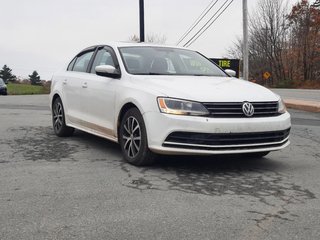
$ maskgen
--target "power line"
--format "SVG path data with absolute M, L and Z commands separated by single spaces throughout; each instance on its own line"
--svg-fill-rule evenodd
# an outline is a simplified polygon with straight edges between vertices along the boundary
M 188 45 L 189 41 L 190 42 L 203 30 L 208 24 L 218 13 L 224 6 L 228 1 L 229 0 L 226 0 L 220 7 L 212 16 L 197 32 L 184 44 L 184 46 Z
M 199 23 L 207 14 L 216 4 L 219 1 L 217 0 L 214 3 L 214 0 L 212 0 L 210 3 L 200 15 L 197 19 L 191 26 L 182 36 L 178 41 L 179 42 L 175 45 L 179 45 L 186 37 Z
M 227 6 L 220 12 L 221 9 L 226 5 L 229 0 L 226 0 L 221 6 L 213 15 L 202 27 L 202 28 L 197 31 L 184 45 L 184 47 L 188 47 L 192 44 L 208 29 L 221 15 L 230 5 L 233 1 L 234 0 L 231 0 Z M 215 15 L 219 14 L 218 15 L 218 16 Z
M 195 34 L 194 35 L 188 42 L 184 44 L 184 47 L 188 47 L 196 41 L 211 25 L 222 15 L 231 4 L 234 0 L 231 0 L 229 3 L 219 14 L 211 23 L 209 23 L 223 7 L 228 1 L 229 0 L 226 0 L 223 4 L 218 10 L 207 22 L 199 31 Z
M 216 0 L 214 3 L 214 0 L 212 0 L 210 3 L 204 10 L 197 19 L 191 26 L 182 36 L 179 40 L 177 44 L 175 45 L 179 45 L 186 37 L 199 23 L 207 14 L 218 1 L 219 0 Z

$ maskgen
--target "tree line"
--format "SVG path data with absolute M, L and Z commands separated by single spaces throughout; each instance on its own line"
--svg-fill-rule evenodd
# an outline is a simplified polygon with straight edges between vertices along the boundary
M 6 84 L 7 84 L 10 82 L 17 82 L 17 77 L 13 74 L 12 73 L 12 69 L 10 68 L 6 65 L 4 65 L 0 71 L 0 79 L 1 77 Z M 31 75 L 28 75 L 29 79 L 28 79 L 32 85 L 41 85 L 41 82 L 39 74 L 38 75 L 37 71 L 33 71 Z
M 271 73 L 270 85 L 281 87 L 315 87 L 320 88 L 320 0 L 312 2 L 305 0 L 298 1 L 292 8 L 288 8 L 288 2 L 284 0 L 259 0 L 257 11 L 250 16 L 249 27 L 249 50 L 250 78 L 263 82 L 263 73 L 267 72 Z M 242 40 L 238 39 L 234 46 L 229 51 L 230 57 L 242 58 Z

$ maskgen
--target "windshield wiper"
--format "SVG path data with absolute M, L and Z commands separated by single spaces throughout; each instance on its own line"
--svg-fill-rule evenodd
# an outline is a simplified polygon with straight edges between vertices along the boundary
M 138 75 L 169 75 L 171 74 L 160 73 L 151 72 L 147 73 L 135 73 Z
M 148 75 L 166 75 L 162 73 L 161 73 L 149 72 Z

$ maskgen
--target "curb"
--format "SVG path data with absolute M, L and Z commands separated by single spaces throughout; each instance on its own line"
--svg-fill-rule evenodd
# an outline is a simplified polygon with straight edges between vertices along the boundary
M 301 100 L 295 99 L 284 99 L 284 100 L 286 107 L 294 109 L 296 109 L 311 112 L 320 112 L 320 102 L 312 101 Z

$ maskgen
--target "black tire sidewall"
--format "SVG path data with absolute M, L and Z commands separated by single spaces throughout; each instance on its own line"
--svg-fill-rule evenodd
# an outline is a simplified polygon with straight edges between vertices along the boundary
M 70 136 L 73 132 L 74 129 L 67 126 L 66 127 L 65 118 L 65 113 L 63 104 L 60 98 L 56 98 L 53 104 L 52 111 L 52 122 L 54 131 L 56 135 L 61 137 L 66 136 Z M 55 107 L 58 103 L 60 103 L 62 108 L 62 114 L 63 122 L 61 128 L 57 131 L 54 125 L 54 120 L 53 116 L 54 116 L 53 112 Z

